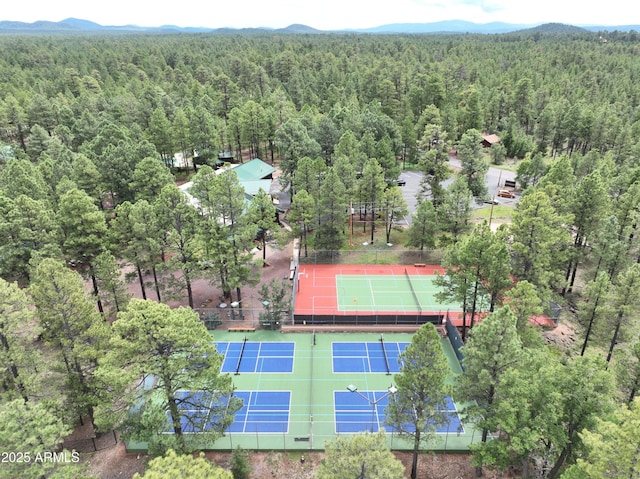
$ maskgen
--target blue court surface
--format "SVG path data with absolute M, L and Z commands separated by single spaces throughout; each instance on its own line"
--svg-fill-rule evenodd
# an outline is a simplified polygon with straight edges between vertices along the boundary
M 290 398 L 292 394 L 288 391 L 235 391 L 232 395 L 243 400 L 243 407 L 236 412 L 233 422 L 226 432 L 234 433 L 287 433 L 289 424 Z M 175 396 L 178 401 L 178 408 L 181 415 L 180 420 L 183 433 L 196 433 L 210 430 L 215 425 L 218 417 L 214 411 L 226 408 L 227 399 L 223 398 L 217 403 L 212 403 L 211 396 L 199 391 L 178 391 Z M 174 433 L 174 427 L 168 426 L 165 432 Z M 170 414 L 167 410 L 166 416 L 170 425 Z
M 240 342 L 215 342 L 218 352 L 225 356 L 221 370 L 222 372 L 243 373 L 291 373 L 293 370 L 293 363 L 295 344 L 294 342 Z
M 334 391 L 335 417 L 335 434 L 366 432 L 364 431 L 375 432 L 382 428 L 389 432 L 397 432 L 396 428 L 384 424 L 385 416 L 384 411 L 388 404 L 389 396 L 388 391 L 362 391 L 361 393 L 366 399 L 355 393 L 347 391 Z M 464 430 L 453 401 L 447 396 L 447 403 L 445 412 L 449 422 L 436 428 L 437 433 L 458 432 L 463 434 Z M 411 431 L 411 426 L 407 425 L 404 430 Z
M 288 391 L 235 391 L 233 396 L 243 399 L 243 407 L 236 412 L 234 421 L 226 432 L 237 433 L 287 433 L 289 425 L 289 417 L 291 393 Z
M 396 373 L 400 371 L 401 365 L 399 361 L 399 356 L 406 348 L 410 343 L 408 342 L 386 342 L 378 341 L 376 342 L 333 342 L 332 347 L 333 369 L 333 373 L 361 373 L 365 372 L 382 373 Z
M 174 397 L 177 401 L 178 409 L 180 416 L 181 428 L 184 433 L 197 433 L 210 430 L 216 423 L 216 412 L 226 409 L 228 401 L 228 397 L 220 398 L 214 403 L 211 393 L 200 391 L 177 391 Z M 173 433 L 174 428 L 169 425 L 164 432 Z M 166 414 L 168 423 L 171 424 L 170 414 L 167 410 Z

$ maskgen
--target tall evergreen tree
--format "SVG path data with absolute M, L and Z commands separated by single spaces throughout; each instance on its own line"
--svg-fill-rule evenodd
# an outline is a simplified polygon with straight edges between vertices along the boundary
M 168 270 L 167 285 L 171 295 L 175 296 L 179 289 L 186 291 L 189 306 L 194 307 L 192 284 L 199 274 L 200 246 L 197 235 L 197 214 L 185 194 L 174 185 L 168 185 L 163 188 L 154 205 L 156 216 L 159 220 L 160 227 L 167 232 L 165 239 L 166 250 L 170 253 L 167 261 L 163 266 Z M 173 274 L 179 270 L 179 277 Z
M 384 219 L 386 239 L 386 243 L 389 244 L 390 242 L 391 231 L 395 223 L 408 214 L 407 204 L 399 187 L 397 186 L 393 186 L 384 190 L 381 206 L 382 215 Z
M 543 191 L 537 190 L 523 196 L 516 207 L 511 228 L 511 249 L 515 275 L 520 279 L 525 279 L 539 288 L 542 293 L 548 294 L 549 288 L 559 288 L 563 283 L 562 268 L 566 261 L 571 240 L 567 227 L 572 219 L 571 215 L 562 215 L 552 206 L 550 197 Z
M 551 452 L 540 466 L 543 476 L 549 479 L 557 479 L 566 464 L 574 461 L 582 446 L 579 433 L 585 429 L 594 427 L 598 417 L 607 416 L 614 408 L 613 394 L 614 386 L 612 374 L 606 370 L 606 363 L 601 356 L 584 355 L 571 358 L 556 376 L 562 392 L 562 409 L 557 423 L 561 425 L 563 434 L 556 443 L 549 442 L 548 448 Z M 584 380 L 589 377 L 589 381 Z
M 599 418 L 594 430 L 585 429 L 579 434 L 586 449 L 585 454 L 560 477 L 563 479 L 598 479 L 604 477 L 618 479 L 634 479 L 640 477 L 640 465 L 638 459 L 640 452 L 640 443 L 637 432 L 640 427 L 640 401 L 636 401 L 627 407 L 621 406 L 611 418 Z
M 29 290 L 37 309 L 37 315 L 43 338 L 46 344 L 53 348 L 59 361 L 58 365 L 67 377 L 64 389 L 70 412 L 78 418 L 87 416 L 94 425 L 94 412 L 101 399 L 103 385 L 95 378 L 95 370 L 98 360 L 104 353 L 109 332 L 107 326 L 86 296 L 83 281 L 79 274 L 66 268 L 63 264 L 51 259 L 43 259 L 36 268 Z
M 618 386 L 624 400 L 630 405 L 635 401 L 640 389 L 640 342 L 635 342 L 632 347 L 620 353 L 624 354 L 616 361 L 616 370 L 618 382 Z
M 516 319 L 509 308 L 505 307 L 495 311 L 473 329 L 469 339 L 463 349 L 464 359 L 462 364 L 464 369 L 462 374 L 458 378 L 454 395 L 457 402 L 467 404 L 461 411 L 470 419 L 474 419 L 482 430 L 481 447 L 487 440 L 490 432 L 495 432 L 491 422 L 495 414 L 497 395 L 505 374 L 509 369 L 517 366 L 521 360 L 522 352 L 521 343 L 516 330 Z M 474 459 L 477 465 L 477 475 L 482 475 L 482 457 L 477 455 Z
M 420 446 L 434 440 L 437 428 L 448 421 L 445 412 L 449 389 L 445 381 L 450 370 L 442 346 L 440 337 L 435 327 L 429 323 L 425 323 L 412 338 L 411 343 L 400 356 L 399 360 L 402 364 L 400 373 L 395 376 L 398 391 L 390 398 L 386 413 L 386 422 L 402 435 L 413 440 L 413 455 L 411 473 L 411 478 L 416 479 L 418 470 L 418 457 Z
M 611 293 L 610 307 L 614 315 L 612 322 L 613 331 L 607 356 L 607 363 L 611 360 L 615 346 L 622 338 L 622 336 L 633 323 L 638 310 L 638 303 L 640 300 L 640 263 L 635 263 L 619 276 L 613 286 Z
M 125 309 L 131 297 L 127 292 L 125 282 L 121 279 L 122 269 L 112 254 L 108 251 L 104 251 L 96 257 L 94 264 L 94 268 L 96 279 L 100 293 L 102 303 L 105 308 L 105 317 L 114 318 L 118 312 Z
M 205 219 L 200 225 L 203 234 L 204 260 L 213 264 L 214 280 L 222 286 L 224 296 L 230 299 L 232 290 L 235 288 L 238 302 L 242 301 L 241 289 L 242 285 L 255 283 L 258 272 L 253 271 L 251 258 L 248 253 L 257 231 L 248 221 L 245 204 L 245 191 L 233 170 L 227 170 L 220 174 L 214 174 L 210 168 L 202 168 L 196 176 L 191 192 L 199 202 L 200 215 Z
M 162 163 L 160 159 L 153 157 L 146 157 L 137 163 L 133 172 L 130 186 L 133 192 L 136 201 L 145 200 L 149 202 L 153 202 L 165 186 L 174 183 L 174 178 L 169 169 Z
M 138 473 L 133 474 L 133 479 L 162 479 L 167 477 L 186 476 L 196 479 L 204 478 L 211 479 L 239 479 L 229 471 L 226 470 L 205 458 L 202 452 L 198 458 L 188 454 L 177 455 L 174 450 L 170 449 L 164 455 L 152 459 L 142 475 Z
M 0 263 L 0 275 L 6 279 L 29 280 L 30 270 L 30 263 L 45 257 L 60 257 L 60 230 L 59 225 L 55 220 L 55 215 L 46 202 L 39 200 L 35 200 L 25 195 L 20 195 L 16 198 L 11 199 L 0 194 L 0 255 L 3 259 Z
M 611 316 L 612 311 L 609 305 L 609 299 L 611 282 L 606 272 L 601 271 L 596 278 L 588 283 L 584 290 L 581 303 L 579 305 L 577 316 L 578 320 L 584 331 L 584 339 L 581 350 L 581 355 L 584 355 L 588 344 L 593 335 L 600 340 L 604 327 L 603 320 Z
M 363 231 L 366 231 L 367 220 L 370 222 L 370 231 L 371 237 L 370 241 L 373 242 L 374 238 L 376 213 L 383 195 L 385 184 L 384 171 L 378 162 L 375 158 L 371 158 L 365 162 L 363 169 L 362 176 L 359 180 L 359 199 L 361 203 L 361 209 L 363 221 Z
M 330 168 L 320 189 L 320 199 L 318 203 L 318 215 L 319 225 L 315 232 L 314 245 L 316 250 L 333 250 L 340 249 L 345 240 L 345 231 L 347 216 L 348 204 L 347 193 L 345 188 L 334 169 Z
M 487 193 L 487 188 L 485 182 L 485 175 L 488 170 L 488 164 L 483 158 L 481 145 L 482 137 L 479 131 L 472 129 L 466 131 L 459 142 L 458 149 L 458 155 L 460 159 L 462 167 L 460 173 L 466 180 L 467 186 L 474 196 L 479 197 L 484 197 Z
M 94 269 L 95 260 L 99 254 L 106 250 L 107 246 L 106 238 L 107 228 L 104 215 L 98 208 L 90 197 L 83 190 L 73 189 L 61 196 L 57 217 L 62 233 L 62 250 L 67 261 L 77 264 L 88 274 L 92 281 L 95 297 L 101 314 L 103 309 L 99 295 L 99 291 Z
M 287 215 L 287 219 L 292 223 L 292 231 L 300 237 L 301 245 L 304 249 L 304 256 L 308 257 L 308 246 L 307 235 L 309 231 L 313 226 L 314 220 L 317 214 L 316 205 L 316 200 L 304 189 L 299 191 L 294 195 L 290 210 Z
M 0 278 L 0 363 L 3 367 L 0 371 L 0 393 L 5 399 L 17 397 L 27 401 L 38 391 L 38 383 L 36 373 L 36 367 L 41 363 L 42 359 L 34 342 L 40 331 L 34 320 L 34 313 L 25 291 L 19 288 L 16 283 L 9 283 Z
M 609 208 L 609 198 L 605 183 L 601 177 L 599 172 L 595 171 L 582 179 L 576 188 L 572 199 L 573 227 L 573 249 L 570 255 L 565 277 L 567 282 L 566 291 L 571 293 L 576 278 L 578 267 L 585 257 L 585 248 L 591 238 L 597 234 L 602 220 Z
M 423 158 L 420 159 L 418 166 L 423 175 L 421 182 L 421 188 L 419 194 L 420 198 L 429 198 L 436 208 L 444 201 L 445 193 L 442 183 L 452 175 L 449 166 L 447 146 L 447 133 L 442 130 L 440 126 L 432 124 L 426 124 L 422 138 L 419 144 L 420 148 L 426 152 Z
M 60 405 L 43 402 L 30 401 L 26 402 L 21 399 L 16 399 L 6 402 L 0 410 L 0 421 L 3 426 L 0 430 L 0 443 L 5 451 L 13 454 L 16 460 L 10 461 L 5 459 L 0 474 L 4 477 L 11 478 L 38 479 L 45 477 L 82 477 L 83 466 L 77 463 L 80 459 L 79 453 L 66 450 L 59 450 L 63 440 L 72 430 L 58 415 L 56 409 Z M 46 460 L 54 450 L 69 462 L 54 460 Z
M 247 221 L 257 228 L 257 234 L 261 244 L 262 254 L 262 259 L 263 267 L 267 267 L 266 256 L 266 251 L 267 241 L 270 235 L 273 235 L 278 227 L 276 208 L 271 197 L 268 193 L 261 189 L 252 199 L 247 212 Z
M 459 175 L 448 188 L 444 196 L 442 204 L 437 206 L 438 223 L 442 225 L 441 229 L 452 234 L 454 244 L 458 239 L 459 235 L 468 227 L 471 211 L 470 203 L 472 198 L 472 193 L 467 187 L 465 179 Z
M 404 468 L 401 462 L 397 460 L 387 446 L 384 432 L 359 434 L 348 437 L 338 437 L 335 441 L 327 442 L 325 446 L 325 457 L 319 465 L 317 473 L 318 479 L 348 479 L 356 477 L 366 479 L 401 479 L 404 475 Z
M 232 422 L 234 413 L 240 405 L 231 395 L 233 388 L 230 376 L 220 373 L 222 359 L 197 313 L 187 308 L 170 309 L 167 305 L 146 300 L 132 299 L 126 312 L 121 312 L 114 325 L 108 353 L 101 360 L 97 374 L 109 387 L 109 392 L 114 400 L 113 405 L 100 409 L 98 419 L 103 427 L 120 426 L 125 437 L 148 442 L 150 452 L 161 453 L 171 448 L 183 453 L 209 447 Z M 207 409 L 208 415 L 187 414 L 188 410 Z M 130 387 L 133 385 L 150 384 L 149 377 L 157 378 L 150 387 Z M 192 435 L 186 433 L 191 429 L 200 432 Z M 181 391 L 196 391 L 184 395 Z
M 416 212 L 412 216 L 411 224 L 408 231 L 409 235 L 407 246 L 419 248 L 422 252 L 425 248 L 432 249 L 436 247 L 436 235 L 438 231 L 437 213 L 431 201 L 427 200 L 422 200 L 418 205 Z

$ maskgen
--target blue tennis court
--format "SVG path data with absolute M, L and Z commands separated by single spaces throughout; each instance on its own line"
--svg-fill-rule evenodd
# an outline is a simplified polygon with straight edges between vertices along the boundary
M 375 432 L 384 427 L 387 432 L 397 432 L 396 428 L 384 424 L 385 418 L 385 412 L 390 396 L 388 391 L 362 391 L 363 398 L 358 394 L 347 391 L 334 391 L 335 417 L 335 428 L 336 434 L 347 433 L 357 433 L 367 431 Z M 458 432 L 463 434 L 464 430 L 455 405 L 452 399 L 448 397 L 445 412 L 449 422 L 436 428 L 437 433 Z M 404 429 L 410 431 L 411 427 L 407 425 Z
M 225 356 L 221 370 L 222 372 L 243 373 L 291 373 L 293 370 L 293 363 L 295 344 L 294 342 L 263 342 L 240 341 L 236 342 L 216 342 L 215 344 L 218 351 Z
M 399 356 L 406 348 L 411 343 L 407 342 L 388 342 L 380 340 L 376 342 L 332 342 L 332 349 L 333 373 L 361 373 L 365 372 L 380 373 L 395 373 L 400 372 L 401 364 L 399 360 Z
M 291 392 L 287 391 L 235 391 L 232 395 L 243 400 L 243 406 L 235 413 L 233 422 L 227 431 L 234 433 L 288 433 Z M 214 403 L 210 394 L 199 391 L 180 391 L 175 394 L 178 405 L 181 425 L 183 433 L 196 433 L 206 431 L 217 426 L 217 421 L 223 414 L 217 415 L 215 412 L 225 410 L 229 397 L 222 398 Z M 173 433 L 175 429 L 171 426 L 170 413 L 166 411 L 168 426 L 164 432 Z
M 180 417 L 181 428 L 184 433 L 196 433 L 209 431 L 212 427 L 217 426 L 217 412 L 225 410 L 228 403 L 228 397 L 218 398 L 215 402 L 211 393 L 200 391 L 177 391 L 174 396 L 176 400 Z M 166 413 L 168 424 L 164 432 L 173 433 L 174 429 L 171 425 L 171 420 L 169 410 Z
M 287 433 L 289 426 L 289 417 L 291 393 L 288 391 L 235 391 L 233 396 L 243 399 L 243 407 L 237 411 L 233 422 L 227 431 L 233 433 Z

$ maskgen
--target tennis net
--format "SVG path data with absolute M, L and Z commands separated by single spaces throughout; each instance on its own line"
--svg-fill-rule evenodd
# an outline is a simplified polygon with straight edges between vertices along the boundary
M 404 272 L 406 277 L 410 288 L 417 306 L 419 312 L 422 314 L 422 309 L 417 295 L 407 270 L 405 267 Z
M 242 345 L 238 359 L 236 366 L 235 375 L 238 375 L 239 373 L 240 368 L 243 355 L 247 341 L 247 337 L 245 335 Z
M 381 345 L 387 373 L 389 376 L 391 374 L 390 367 L 387 354 L 384 342 L 383 336 L 381 333 L 380 340 L 379 338 Z

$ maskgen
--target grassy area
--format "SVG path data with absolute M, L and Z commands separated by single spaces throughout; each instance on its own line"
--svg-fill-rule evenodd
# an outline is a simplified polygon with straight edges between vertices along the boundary
M 510 222 L 514 211 L 514 207 L 499 204 L 493 206 L 493 212 L 490 204 L 478 209 L 475 209 L 472 213 L 472 219 L 477 220 L 484 220 L 489 221 L 490 216 L 493 222 L 494 220 L 502 222 Z
M 490 167 L 503 170 L 508 171 L 516 172 L 518 164 L 519 164 L 520 160 L 513 158 L 506 158 L 503 164 L 499 165 L 492 163 L 491 157 L 489 153 L 484 155 L 484 160 L 488 163 Z

